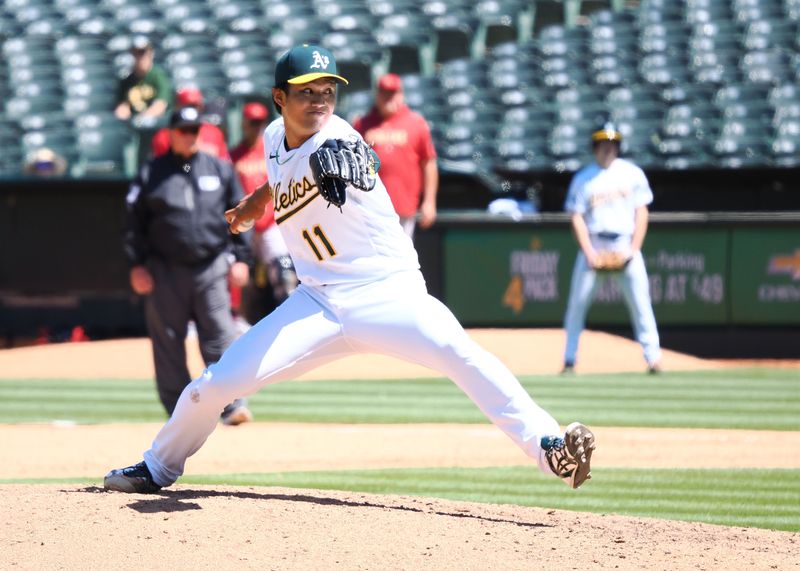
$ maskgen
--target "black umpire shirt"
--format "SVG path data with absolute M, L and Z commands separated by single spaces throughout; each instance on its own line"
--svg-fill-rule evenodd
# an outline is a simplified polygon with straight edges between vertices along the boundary
M 250 262 L 249 246 L 241 234 L 231 234 L 224 218 L 225 211 L 236 206 L 243 197 L 243 190 L 231 163 L 200 151 L 188 160 L 171 152 L 153 159 L 144 165 L 131 185 L 127 198 L 127 215 L 125 237 L 125 251 L 131 266 L 143 265 L 149 257 L 156 256 L 168 262 L 191 266 L 199 266 L 212 261 L 223 252 L 231 252 L 237 261 Z

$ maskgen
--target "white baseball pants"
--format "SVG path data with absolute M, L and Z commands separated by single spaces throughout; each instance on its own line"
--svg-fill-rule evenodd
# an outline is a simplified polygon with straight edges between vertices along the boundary
M 579 251 L 573 271 L 564 325 L 566 332 L 565 363 L 576 363 L 580 335 L 584 329 L 586 316 L 593 299 L 594 293 L 601 279 L 616 279 L 620 286 L 624 300 L 629 312 L 636 339 L 642 347 L 645 360 L 650 364 L 656 364 L 661 358 L 659 337 L 649 291 L 649 282 L 642 253 L 638 251 L 625 268 L 619 272 L 598 272 L 588 265 L 585 255 Z
M 510 437 L 525 453 L 536 460 L 541 470 L 550 473 L 540 445 L 542 437 L 563 435 L 556 420 L 534 402 L 507 367 L 498 359 L 471 340 L 448 308 L 427 293 L 421 272 L 402 272 L 369 284 L 314 287 L 302 285 L 278 308 L 255 325 L 230 346 L 218 363 L 210 366 L 183 391 L 173 414 L 144 456 L 156 484 L 170 486 L 183 472 L 186 459 L 199 449 L 216 426 L 223 406 L 236 398 L 251 395 L 266 385 L 292 379 L 310 370 L 342 357 L 357 353 L 378 353 L 393 356 L 437 370 L 454 381 L 492 422 Z

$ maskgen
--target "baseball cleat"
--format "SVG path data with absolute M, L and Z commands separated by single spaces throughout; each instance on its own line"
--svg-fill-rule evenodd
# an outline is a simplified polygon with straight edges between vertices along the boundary
M 566 427 L 564 438 L 552 437 L 543 438 L 541 444 L 545 452 L 545 457 L 552 472 L 572 488 L 575 489 L 582 485 L 585 481 L 591 478 L 590 471 L 591 456 L 596 447 L 594 434 L 583 424 L 575 422 Z
M 145 462 L 140 463 L 124 468 L 111 470 L 104 478 L 104 489 L 111 491 L 115 491 L 129 493 L 154 493 L 161 490 L 161 486 L 159 486 L 153 481 L 152 476 Z

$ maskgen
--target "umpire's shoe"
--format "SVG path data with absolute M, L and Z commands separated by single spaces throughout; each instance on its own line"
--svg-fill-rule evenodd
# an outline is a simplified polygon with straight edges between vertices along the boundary
M 586 426 L 575 421 L 566 428 L 564 438 L 546 437 L 542 439 L 541 445 L 545 452 L 545 457 L 552 472 L 573 489 L 578 488 L 587 480 L 591 478 L 590 471 L 591 456 L 595 448 L 595 436 Z
M 106 490 L 123 492 L 128 493 L 154 493 L 160 491 L 162 487 L 154 483 L 151 473 L 144 461 L 139 463 L 125 468 L 113 470 L 106 475 L 104 481 L 104 487 Z

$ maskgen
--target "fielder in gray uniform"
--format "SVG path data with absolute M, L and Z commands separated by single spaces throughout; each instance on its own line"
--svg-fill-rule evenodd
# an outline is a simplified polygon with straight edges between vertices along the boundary
M 571 182 L 565 204 L 565 210 L 571 214 L 571 224 L 580 249 L 574 266 L 565 318 L 566 340 L 563 372 L 571 373 L 575 365 L 580 335 L 584 329 L 586 315 L 600 281 L 610 278 L 618 281 L 631 316 L 636 339 L 642 345 L 649 372 L 659 372 L 661 355 L 658 332 L 649 294 L 649 283 L 641 250 L 648 226 L 648 206 L 654 198 L 646 177 L 642 170 L 630 161 L 619 158 L 622 136 L 613 123 L 607 122 L 591 135 L 595 162 L 586 166 L 576 173 Z
M 234 342 L 222 357 L 184 390 L 172 415 L 138 464 L 111 471 L 104 480 L 105 489 L 140 493 L 155 492 L 182 476 L 187 458 L 198 450 L 216 426 L 216 419 L 226 402 L 252 394 L 270 384 L 288 380 L 345 356 L 361 353 L 386 354 L 432 368 L 451 378 L 472 399 L 481 411 L 528 455 L 543 472 L 556 476 L 575 489 L 588 479 L 595 437 L 587 427 L 574 421 L 563 432 L 556 420 L 534 402 L 505 364 L 472 341 L 447 307 L 428 294 L 411 238 L 404 232 L 387 192 L 378 175 L 376 157 L 349 123 L 333 114 L 338 86 L 348 81 L 338 74 L 333 54 L 320 46 L 305 45 L 292 48 L 277 61 L 272 96 L 281 115 L 263 133 L 269 180 L 225 214 L 234 234 L 261 217 L 269 200 L 273 201 L 276 221 L 293 260 L 301 283 L 286 300 Z

